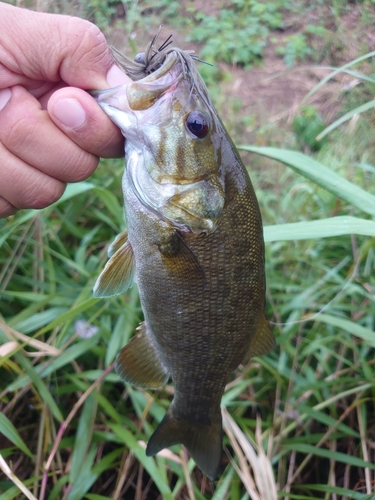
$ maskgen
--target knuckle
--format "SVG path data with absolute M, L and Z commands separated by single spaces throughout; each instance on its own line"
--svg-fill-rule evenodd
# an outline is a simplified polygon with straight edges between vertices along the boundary
M 1 135 L 1 139 L 4 145 L 5 145 L 12 150 L 22 148 L 26 146 L 32 136 L 36 126 L 35 116 L 24 109 L 21 113 L 15 106 L 11 117 L 8 117 L 6 126 L 4 126 Z
M 70 169 L 71 173 L 69 180 L 71 182 L 78 182 L 86 179 L 93 173 L 97 166 L 100 158 L 81 149 L 78 153 L 75 153 L 74 158 L 70 161 L 67 162 L 71 165 Z
M 86 20 L 77 18 L 71 18 L 71 30 L 74 32 L 75 36 L 72 40 L 79 40 L 74 42 L 75 46 L 71 48 L 70 54 L 74 54 L 75 58 L 83 62 L 88 61 L 91 65 L 100 64 L 104 61 L 108 61 L 108 52 L 109 52 L 105 36 L 97 26 Z
M 43 176 L 43 179 L 34 178 L 27 186 L 21 194 L 22 204 L 21 208 L 25 208 L 40 209 L 45 208 L 59 200 L 64 193 L 66 185 L 63 183 L 47 176 Z
M 17 208 L 15 207 L 10 203 L 6 200 L 4 198 L 0 197 L 0 218 L 4 218 L 14 214 L 17 212 Z

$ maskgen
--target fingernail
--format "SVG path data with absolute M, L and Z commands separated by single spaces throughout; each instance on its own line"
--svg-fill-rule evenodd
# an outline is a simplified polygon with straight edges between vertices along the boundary
M 130 82 L 132 80 L 121 70 L 115 65 L 113 65 L 108 72 L 106 77 L 108 85 L 112 88 L 117 86 L 126 84 Z
M 81 126 L 85 122 L 86 118 L 86 113 L 84 109 L 81 105 L 76 99 L 70 98 L 64 98 L 54 104 L 52 111 L 54 117 L 61 122 L 64 126 L 68 128 L 75 129 Z
M 11 90 L 7 88 L 5 89 L 0 90 L 0 111 L 3 109 L 9 100 L 11 96 Z

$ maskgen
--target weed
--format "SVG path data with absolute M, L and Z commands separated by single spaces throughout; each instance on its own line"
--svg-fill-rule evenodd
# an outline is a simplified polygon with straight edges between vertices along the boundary
M 322 141 L 318 141 L 317 137 L 325 128 L 325 124 L 319 112 L 312 106 L 305 106 L 301 111 L 293 120 L 292 126 L 297 138 L 300 148 L 302 149 L 307 146 L 312 151 L 317 151 L 323 147 L 327 142 L 326 136 Z
M 120 297 L 102 300 L 92 298 L 92 287 L 106 259 L 106 247 L 124 227 L 121 185 L 123 161 L 104 161 L 89 181 L 69 186 L 63 200 L 42 211 L 25 211 L 0 222 L 0 406 L 1 470 L 0 499 L 23 498 L 89 500 L 128 498 L 199 499 L 279 498 L 309 499 L 347 498 L 368 500 L 375 495 L 375 399 L 374 394 L 375 354 L 375 239 L 374 148 L 372 116 L 364 114 L 356 123 L 346 122 L 314 156 L 278 148 L 246 146 L 252 176 L 265 223 L 268 316 L 272 318 L 278 346 L 269 354 L 240 367 L 229 383 L 223 398 L 225 434 L 226 467 L 216 487 L 206 480 L 178 445 L 154 458 L 145 456 L 144 445 L 168 408 L 174 389 L 169 385 L 161 391 L 147 392 L 122 383 L 112 369 L 116 353 L 129 340 L 142 317 L 136 286 Z M 310 122 L 321 127 L 317 108 L 303 108 L 297 138 L 314 150 L 314 132 L 309 129 Z M 370 101 L 373 81 L 358 85 L 345 113 Z M 235 124 L 240 102 L 217 94 L 218 104 L 228 111 L 229 130 Z M 270 127 L 261 140 L 275 141 Z
M 86 5 L 86 10 L 83 16 L 93 20 L 94 23 L 102 29 L 106 28 L 116 12 L 116 7 L 120 2 L 117 0 L 106 0 L 106 2 L 102 2 L 101 0 L 90 0 Z
M 279 47 L 276 49 L 276 53 L 284 56 L 284 60 L 286 65 L 290 67 L 294 66 L 297 61 L 302 61 L 313 54 L 313 51 L 307 40 L 306 35 L 299 33 L 288 37 L 286 43 L 284 47 Z
M 265 47 L 270 29 L 281 28 L 283 23 L 280 9 L 287 3 L 282 1 L 262 3 L 252 0 L 242 0 L 233 3 L 234 8 L 221 10 L 217 16 L 208 16 L 198 12 L 195 16 L 198 25 L 192 29 L 188 39 L 205 44 L 200 54 L 210 62 L 220 60 L 231 63 L 246 65 L 256 62 L 261 58 Z

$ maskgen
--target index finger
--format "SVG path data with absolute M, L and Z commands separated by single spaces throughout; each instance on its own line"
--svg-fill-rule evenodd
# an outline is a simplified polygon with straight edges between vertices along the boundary
M 20 84 L 27 88 L 28 78 L 31 86 L 35 86 L 35 82 L 51 82 L 56 83 L 62 80 L 68 85 L 85 89 L 100 89 L 107 88 L 106 75 L 114 61 L 103 34 L 96 26 L 85 20 L 74 17 L 29 11 L 6 4 L 0 4 L 0 30 L 1 34 L 0 57 L 0 65 L 2 73 L 2 87 Z M 46 91 L 46 87 L 39 91 L 41 96 Z M 12 79 L 11 84 L 6 81 Z

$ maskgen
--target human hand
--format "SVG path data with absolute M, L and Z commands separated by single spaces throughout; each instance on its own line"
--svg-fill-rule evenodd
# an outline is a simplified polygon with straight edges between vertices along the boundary
M 100 157 L 117 157 L 123 155 L 123 138 L 118 128 L 112 123 L 85 89 L 103 89 L 126 83 L 130 80 L 115 65 L 104 36 L 97 27 L 87 21 L 78 18 L 34 12 L 14 7 L 0 2 L 0 31 L 1 35 L 0 56 L 0 217 L 6 217 L 21 208 L 43 208 L 58 200 L 63 193 L 67 182 L 78 182 L 90 176 L 97 166 Z

